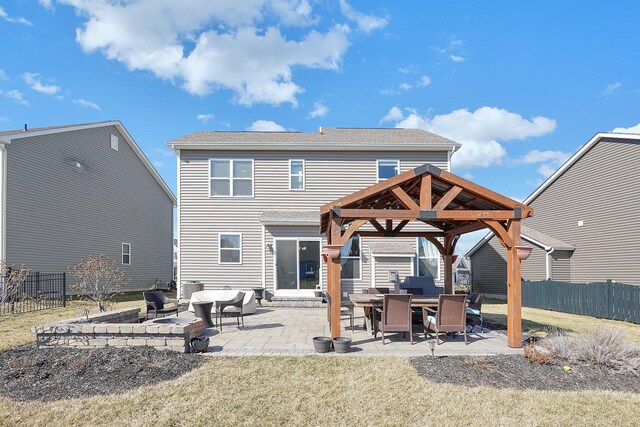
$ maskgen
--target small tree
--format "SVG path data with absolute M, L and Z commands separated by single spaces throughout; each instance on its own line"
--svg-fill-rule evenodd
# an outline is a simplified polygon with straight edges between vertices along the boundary
M 82 295 L 97 303 L 100 312 L 106 311 L 105 303 L 114 296 L 121 292 L 128 282 L 124 277 L 125 272 L 117 268 L 114 261 L 103 255 L 97 257 L 90 256 L 87 260 L 83 259 L 78 265 L 70 267 L 70 273 L 78 281 L 70 287 Z
M 17 298 L 21 286 L 24 282 L 29 272 L 28 268 L 24 264 L 19 268 L 9 264 L 4 260 L 0 260 L 0 303 L 4 304 L 6 301 L 14 302 Z

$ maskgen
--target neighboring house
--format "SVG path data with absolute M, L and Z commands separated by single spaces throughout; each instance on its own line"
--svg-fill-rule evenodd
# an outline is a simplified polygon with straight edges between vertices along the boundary
M 449 171 L 451 154 L 459 147 L 458 143 L 421 130 L 397 129 L 321 129 L 317 132 L 196 132 L 169 142 L 178 155 L 178 284 L 193 280 L 202 281 L 207 289 L 264 287 L 277 296 L 312 296 L 314 291 L 326 288 L 326 267 L 321 261 L 321 250 L 327 239 L 319 233 L 320 206 L 385 179 L 427 163 Z M 392 287 L 406 276 L 415 274 L 432 275 L 442 285 L 443 265 L 437 249 L 424 239 L 356 238 L 344 246 L 342 257 L 343 291 L 351 291 L 375 285 Z
M 171 280 L 172 271 L 173 209 L 176 198 L 124 127 L 119 121 L 104 122 L 0 132 L 0 258 L 14 265 L 26 264 L 30 270 L 51 273 L 67 272 L 69 267 L 88 257 L 103 254 L 113 259 L 130 280 L 128 289 L 150 288 L 156 279 Z
M 460 285 L 470 285 L 471 275 L 470 264 L 470 260 L 467 258 L 459 255 L 453 263 L 452 273 L 453 275 L 453 283 Z
M 534 208 L 534 216 L 527 219 L 522 228 L 523 244 L 534 247 L 530 258 L 522 262 L 522 277 L 526 280 L 543 280 L 548 279 L 578 283 L 611 280 L 632 284 L 640 284 L 640 229 L 637 215 L 636 198 L 640 192 L 640 174 L 637 169 L 640 162 L 640 134 L 598 133 L 568 160 L 523 202 Z M 505 251 L 490 232 L 468 252 L 472 265 L 474 291 L 502 295 L 506 293 L 505 260 Z

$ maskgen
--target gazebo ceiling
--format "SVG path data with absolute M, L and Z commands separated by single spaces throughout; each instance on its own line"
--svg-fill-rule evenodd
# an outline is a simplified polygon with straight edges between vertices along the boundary
M 419 167 L 329 203 L 321 207 L 321 233 L 326 233 L 330 215 L 340 216 L 343 226 L 357 219 L 392 219 L 421 221 L 438 229 L 442 232 L 451 232 L 458 229 L 463 232 L 473 231 L 486 226 L 478 222 L 483 219 L 503 221 L 516 217 L 524 218 L 532 214 L 532 208 L 429 164 L 425 164 Z M 423 183 L 431 189 L 423 188 Z M 403 211 L 408 215 L 402 216 Z

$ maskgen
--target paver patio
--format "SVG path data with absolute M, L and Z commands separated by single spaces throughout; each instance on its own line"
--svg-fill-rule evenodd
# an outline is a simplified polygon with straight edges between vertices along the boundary
M 224 318 L 222 332 L 217 328 L 206 329 L 205 334 L 210 337 L 210 345 L 207 354 L 214 356 L 274 355 L 290 356 L 315 354 L 312 338 L 318 336 L 330 336 L 329 326 L 326 317 L 326 308 L 284 308 L 274 307 L 258 309 L 257 313 L 244 318 L 245 328 L 244 332 L 236 327 L 236 318 Z M 351 355 L 356 356 L 422 356 L 432 354 L 427 341 L 436 340 L 432 335 L 426 340 L 420 326 L 415 324 L 414 335 L 414 345 L 410 344 L 408 334 L 405 339 L 401 334 L 387 334 L 386 345 L 382 345 L 379 333 L 377 340 L 365 330 L 362 309 L 356 309 L 355 332 L 351 332 L 348 316 L 341 321 L 341 336 L 353 338 Z M 454 339 L 444 337 L 440 346 L 435 347 L 435 356 L 454 355 L 475 355 L 520 354 L 523 350 L 508 348 L 506 334 L 485 329 L 482 334 L 477 327 L 475 332 L 469 334 L 469 345 L 465 345 L 462 336 L 458 336 Z M 193 316 L 193 313 L 181 313 L 181 316 Z M 324 355 L 332 356 L 337 354 L 333 351 Z

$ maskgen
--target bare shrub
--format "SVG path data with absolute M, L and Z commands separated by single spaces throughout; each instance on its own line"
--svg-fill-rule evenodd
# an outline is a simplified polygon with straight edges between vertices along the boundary
M 100 311 L 105 311 L 107 306 L 107 302 L 114 296 L 120 293 L 124 287 L 129 282 L 124 277 L 125 272 L 117 268 L 114 261 L 103 255 L 97 257 L 90 256 L 87 260 L 83 260 L 77 265 L 69 268 L 72 276 L 78 281 L 70 287 L 80 293 L 84 296 L 97 303 Z
M 619 371 L 625 371 L 640 375 L 640 348 L 629 341 L 622 329 L 606 327 L 602 327 L 589 332 L 571 336 L 563 334 L 547 337 L 544 341 L 559 357 L 571 362 L 579 362 Z
M 18 268 L 16 266 L 8 264 L 5 260 L 0 260 L 0 304 L 3 304 L 7 302 L 15 302 L 18 298 L 21 287 L 29 273 L 28 269 L 25 264 Z
M 546 351 L 539 350 L 539 347 L 532 343 L 524 346 L 524 356 L 530 361 L 537 364 L 547 364 L 556 357 L 556 354 L 551 347 L 552 346 L 547 345 L 544 347 Z

